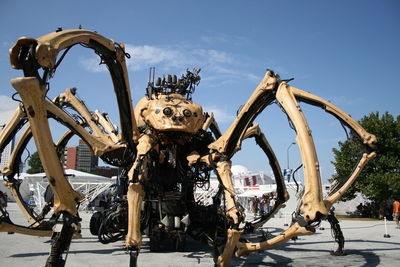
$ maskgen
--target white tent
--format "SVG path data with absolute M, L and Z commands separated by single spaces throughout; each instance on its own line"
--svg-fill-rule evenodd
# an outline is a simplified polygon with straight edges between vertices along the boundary
M 244 190 L 243 193 L 239 194 L 238 197 L 255 197 L 253 196 L 261 197 L 263 194 L 268 193 L 275 192 L 276 190 L 276 184 L 265 184 L 261 185 L 258 185 L 248 186 L 241 188 Z
M 92 174 L 72 169 L 65 169 L 64 172 L 69 181 L 73 183 L 76 182 L 103 182 L 108 181 L 111 179 L 110 178 L 102 176 Z M 26 174 L 25 177 L 26 179 L 39 180 L 47 180 L 46 177 L 46 173 L 38 173 L 34 174 Z
M 109 178 L 101 176 L 79 171 L 71 169 L 65 169 L 64 172 L 67 179 L 74 189 L 76 191 L 84 195 L 86 197 L 81 202 L 80 208 L 85 208 L 87 204 L 100 194 L 110 187 L 114 182 Z M 31 174 L 25 175 L 24 183 L 27 183 L 29 188 L 30 194 L 28 202 L 32 203 L 34 205 L 39 209 L 43 208 L 44 200 L 44 193 L 48 184 L 48 181 L 46 177 L 46 173 L 39 173 L 35 174 Z

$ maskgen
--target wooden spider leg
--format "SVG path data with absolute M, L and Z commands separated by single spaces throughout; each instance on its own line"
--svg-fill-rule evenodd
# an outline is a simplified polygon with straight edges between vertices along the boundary
M 39 224 L 32 213 L 32 211 L 30 210 L 20 194 L 19 191 L 14 183 L 6 182 L 5 185 L 9 190 L 11 194 L 14 198 L 15 199 L 17 204 L 25 218 L 32 227 L 36 227 L 40 225 Z
M 372 134 L 368 133 L 360 124 L 353 119 L 346 113 L 331 103 L 317 96 L 294 87 L 290 86 L 290 90 L 298 100 L 321 108 L 332 115 L 336 118 L 342 123 L 354 131 L 359 137 L 367 148 L 367 149 L 372 150 L 378 139 Z M 375 151 L 371 151 L 371 152 L 363 154 L 356 167 L 350 175 L 346 182 L 342 185 L 340 189 L 330 196 L 324 199 L 324 204 L 329 210 L 335 202 L 347 191 L 354 182 L 368 162 L 369 160 L 373 159 L 376 155 Z
M 20 163 L 20 157 L 26 147 L 27 143 L 31 140 L 32 134 L 30 127 L 28 127 L 28 129 L 27 127 L 18 141 L 9 158 L 9 159 L 6 164 L 1 171 L 1 173 L 5 176 L 14 176 L 14 174 L 18 172 Z
M 375 152 L 369 153 L 371 154 L 364 153 L 360 161 L 357 165 L 354 171 L 340 189 L 333 194 L 324 199 L 324 202 L 327 208 L 330 208 L 336 201 L 342 197 L 345 192 L 349 189 L 361 172 L 369 160 L 370 160 L 376 156 Z
M 106 113 L 102 113 L 98 110 L 95 110 L 95 114 L 97 117 L 98 122 L 104 129 L 108 134 L 111 139 L 116 143 L 120 142 L 121 141 L 121 137 L 122 136 L 118 135 L 118 132 L 116 128 L 112 123 L 110 119 Z
M 214 117 L 214 115 L 215 114 L 211 113 L 204 123 L 202 128 L 203 130 L 207 130 L 210 129 L 213 134 L 214 134 L 215 138 L 219 138 L 222 135 L 217 122 Z
M 322 195 L 322 189 L 318 158 L 316 153 L 311 131 L 296 99 L 287 83 L 282 82 L 280 85 L 276 94 L 276 98 L 287 114 L 293 124 L 297 135 L 296 139 L 300 150 L 304 168 L 304 175 L 305 191 L 303 196 L 301 210 L 305 220 L 308 223 L 319 220 L 328 215 L 329 211 L 323 202 Z
M 200 158 L 197 153 L 192 153 L 194 154 L 188 156 L 189 165 L 192 163 L 200 161 L 214 167 L 217 173 L 218 179 L 224 190 L 224 194 L 226 203 L 226 213 L 227 217 L 231 219 L 230 227 L 227 231 L 227 240 L 222 254 L 218 256 L 216 265 L 221 266 L 229 266 L 237 243 L 243 231 L 238 229 L 239 224 L 243 221 L 244 215 L 236 203 L 237 198 L 237 194 L 234 188 L 232 178 L 231 166 L 231 162 L 227 160 L 221 159 L 217 153 L 213 153 L 208 156 L 204 156 Z
M 246 130 L 241 140 L 252 137 L 256 138 L 256 142 L 263 150 L 269 159 L 277 180 L 278 194 L 278 200 L 270 213 L 260 219 L 252 224 L 253 229 L 261 226 L 279 210 L 279 209 L 289 198 L 278 162 L 273 152 L 273 151 L 264 135 L 261 131 L 257 123 Z M 225 192 L 225 197 L 227 201 L 227 216 L 233 219 L 236 225 L 240 221 L 238 210 L 235 201 L 236 193 L 233 186 L 232 180 L 231 165 L 229 161 L 219 161 L 217 164 L 217 170 L 221 180 L 226 189 Z M 223 253 L 218 258 L 217 264 L 220 266 L 229 266 L 230 264 L 233 253 L 239 242 L 240 236 L 244 231 L 232 228 L 228 230 L 227 241 Z
M 302 226 L 297 222 L 288 229 L 277 236 L 271 239 L 262 242 L 256 243 L 248 243 L 238 242 L 237 247 L 236 256 L 240 257 L 241 256 L 246 255 L 251 252 L 261 251 L 272 248 L 278 245 L 286 242 L 294 237 L 302 235 L 309 235 L 315 233 L 315 229 L 306 226 Z
M 69 88 L 57 98 L 60 104 L 70 106 L 78 112 L 80 116 L 84 119 L 86 123 L 92 130 L 94 135 L 103 143 L 109 146 L 113 146 L 114 142 L 108 134 L 105 134 L 102 128 L 100 128 L 99 124 L 94 115 L 91 113 L 83 102 L 75 96 L 76 90 Z
M 44 230 L 32 228 L 24 227 L 7 222 L 3 221 L 0 221 L 0 232 L 9 232 L 21 234 L 26 235 L 36 236 L 43 237 L 51 237 L 52 233 L 53 233 L 52 230 Z
M 237 243 L 243 231 L 237 229 L 239 225 L 243 219 L 243 217 L 236 204 L 237 195 L 232 182 L 231 163 L 230 161 L 223 160 L 218 162 L 217 163 L 217 171 L 221 181 L 224 187 L 224 191 L 226 203 L 226 215 L 233 221 L 230 229 L 228 229 L 227 238 L 226 244 L 222 254 L 218 256 L 217 263 L 218 266 L 229 266 Z
M 283 82 L 278 90 L 276 98 L 278 99 L 292 121 L 298 134 L 297 141 L 300 146 L 303 162 L 307 164 L 306 169 L 309 171 L 305 175 L 305 180 L 308 181 L 308 201 L 312 196 L 317 202 L 317 206 L 322 207 L 318 184 L 315 180 L 319 180 L 318 163 L 314 147 L 309 129 L 298 105 L 296 99 L 303 102 L 323 108 L 357 133 L 363 141 L 364 144 L 372 148 L 376 141 L 376 137 L 366 131 L 355 121 L 348 115 L 330 103 L 319 97 L 290 86 Z M 248 243 L 238 242 L 237 247 L 236 255 L 241 256 L 254 251 L 260 251 L 274 247 L 291 239 L 298 236 L 312 234 L 316 231 L 305 221 L 298 221 L 292 225 L 289 229 L 277 236 L 264 242 L 256 243 Z M 348 180 L 336 193 L 323 200 L 326 210 L 329 210 L 333 203 L 343 195 L 348 189 L 360 173 L 368 161 L 376 156 L 375 152 L 368 153 L 364 153 L 360 161 Z M 315 190 L 310 192 L 310 180 Z M 301 209 L 304 211 L 304 204 Z
M 255 118 L 270 104 L 275 100 L 275 92 L 278 81 L 277 77 L 271 71 L 267 71 L 263 79 L 254 91 L 247 102 L 244 104 L 236 118 L 225 133 L 214 142 L 208 146 L 210 149 L 224 155 L 229 160 L 236 152 L 240 150 L 242 141 L 246 131 L 252 124 Z
M 140 182 L 145 179 L 147 179 L 147 154 L 151 149 L 153 147 L 154 141 L 150 136 L 145 134 L 139 138 L 139 142 L 137 146 L 137 157 L 133 165 L 128 174 L 129 183 L 128 188 L 127 196 L 128 206 L 128 230 L 125 243 L 128 250 L 136 250 L 138 251 L 141 245 L 142 239 L 140 228 L 140 223 L 141 209 L 142 203 L 145 193 Z
M 237 151 L 239 151 L 247 129 L 251 126 L 254 120 L 275 98 L 275 91 L 278 79 L 271 71 L 267 71 L 263 79 L 257 87 L 247 102 L 241 109 L 237 117 L 226 132 L 214 142 L 208 146 L 210 150 L 216 151 L 213 154 L 221 157 L 217 163 L 217 171 L 220 177 L 220 183 L 224 186 L 227 205 L 227 216 L 233 220 L 233 226 L 228 231 L 228 238 L 223 253 L 218 257 L 217 264 L 221 266 L 230 266 L 231 258 L 242 231 L 238 230 L 238 225 L 243 219 L 235 202 L 236 194 L 232 181 L 232 174 L 230 170 L 231 164 L 229 160 Z
M 0 154 L 4 149 L 11 141 L 18 131 L 27 121 L 26 115 L 24 111 L 23 112 L 23 107 L 21 103 L 16 109 L 13 114 L 9 121 L 5 124 L 4 128 L 0 131 Z
M 52 102 L 47 100 L 46 103 L 46 108 L 50 116 L 54 117 L 60 122 L 66 125 L 70 129 L 72 130 L 84 140 L 90 147 L 93 152 L 93 154 L 97 156 L 101 156 L 105 153 L 125 146 L 126 145 L 120 144 L 112 144 L 109 142 L 105 143 L 100 137 L 95 136 L 91 134 L 81 125 L 82 123 L 76 121 L 70 116 Z
M 36 216 L 32 212 L 23 199 L 18 189 L 19 185 L 18 181 L 14 179 L 15 174 L 19 172 L 22 154 L 32 137 L 32 131 L 29 125 L 24 131 L 22 135 L 19 139 L 9 158 L 9 159 L 4 167 L 1 171 L 2 174 L 8 178 L 9 182 L 4 183 L 8 188 L 11 193 L 24 216 L 30 225 L 30 227 L 39 227 L 40 223 L 38 222 Z M 68 130 L 61 139 L 57 142 L 56 146 L 58 158 L 64 150 L 66 144 L 73 134 L 71 130 Z M 25 111 L 21 114 L 19 110 L 22 109 L 19 107 L 16 112 L 20 116 L 16 116 L 17 120 L 21 120 L 26 117 Z M 23 226 L 20 231 L 19 227 L 16 231 L 9 231 L 11 232 L 24 233 L 27 231 Z M 43 235 L 41 233 L 34 229 L 28 235 L 35 235 L 37 232 L 39 236 Z M 13 225 L 11 226 L 15 228 L 20 226 Z
M 58 55 L 61 51 L 66 50 L 77 44 L 83 44 L 87 47 L 94 49 L 101 56 L 108 68 L 113 82 L 114 90 L 118 102 L 121 131 L 121 142 L 127 142 L 130 149 L 136 144 L 139 137 L 139 133 L 134 115 L 127 69 L 125 59 L 125 48 L 123 43 L 117 43 L 110 39 L 104 37 L 95 32 L 82 29 L 78 30 L 65 30 L 54 32 L 36 39 L 27 37 L 21 37 L 10 50 L 10 61 L 13 68 L 18 69 L 23 69 L 23 64 L 20 59 L 21 50 L 33 45 L 35 48 L 35 63 L 46 69 L 51 70 L 57 67 L 57 61 Z
M 36 77 L 26 77 L 24 78 L 16 78 L 11 80 L 12 85 L 19 93 L 23 101 L 25 109 L 27 113 L 31 129 L 42 164 L 54 194 L 54 211 L 57 213 L 63 211 L 65 211 L 74 216 L 77 216 L 77 203 L 83 198 L 79 193 L 75 192 L 64 175 L 64 172 L 58 157 L 54 144 L 52 140 L 51 133 L 47 117 L 47 113 L 45 96 L 46 88 L 42 87 Z
M 335 117 L 342 123 L 346 125 L 350 128 L 362 139 L 363 143 L 371 148 L 373 148 L 377 141 L 377 139 L 375 135 L 369 133 L 357 122 L 349 115 L 331 103 L 322 98 L 294 87 L 289 86 L 291 91 L 298 100 L 321 108 Z

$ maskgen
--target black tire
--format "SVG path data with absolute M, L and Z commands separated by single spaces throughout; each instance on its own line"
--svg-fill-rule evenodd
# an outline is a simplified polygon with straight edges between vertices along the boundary
M 99 232 L 99 229 L 101 225 L 103 218 L 103 214 L 100 212 L 95 212 L 92 216 L 90 220 L 90 233 L 95 236 L 97 236 Z

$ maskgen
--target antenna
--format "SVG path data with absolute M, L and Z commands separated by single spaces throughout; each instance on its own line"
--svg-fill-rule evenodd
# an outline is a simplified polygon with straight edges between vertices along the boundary
M 148 83 L 154 85 L 155 68 L 156 67 L 150 67 L 149 72 L 149 78 Z
M 148 99 L 152 99 L 153 92 L 154 86 L 155 69 L 155 67 L 150 67 L 149 72 L 149 76 L 148 85 L 146 89 L 146 95 Z

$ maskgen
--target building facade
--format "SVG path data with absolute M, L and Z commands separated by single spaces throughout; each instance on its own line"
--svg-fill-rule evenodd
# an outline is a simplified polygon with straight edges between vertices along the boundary
M 10 142 L 4 149 L 2 153 L 0 153 L 0 169 L 3 169 L 6 165 L 7 164 L 11 154 L 14 148 L 15 144 L 15 136 Z
M 76 147 L 69 147 L 65 149 L 64 154 L 64 169 L 73 169 L 86 172 L 93 172 L 98 166 L 98 157 L 93 155 L 90 148 L 83 140 L 79 140 L 79 145 Z

